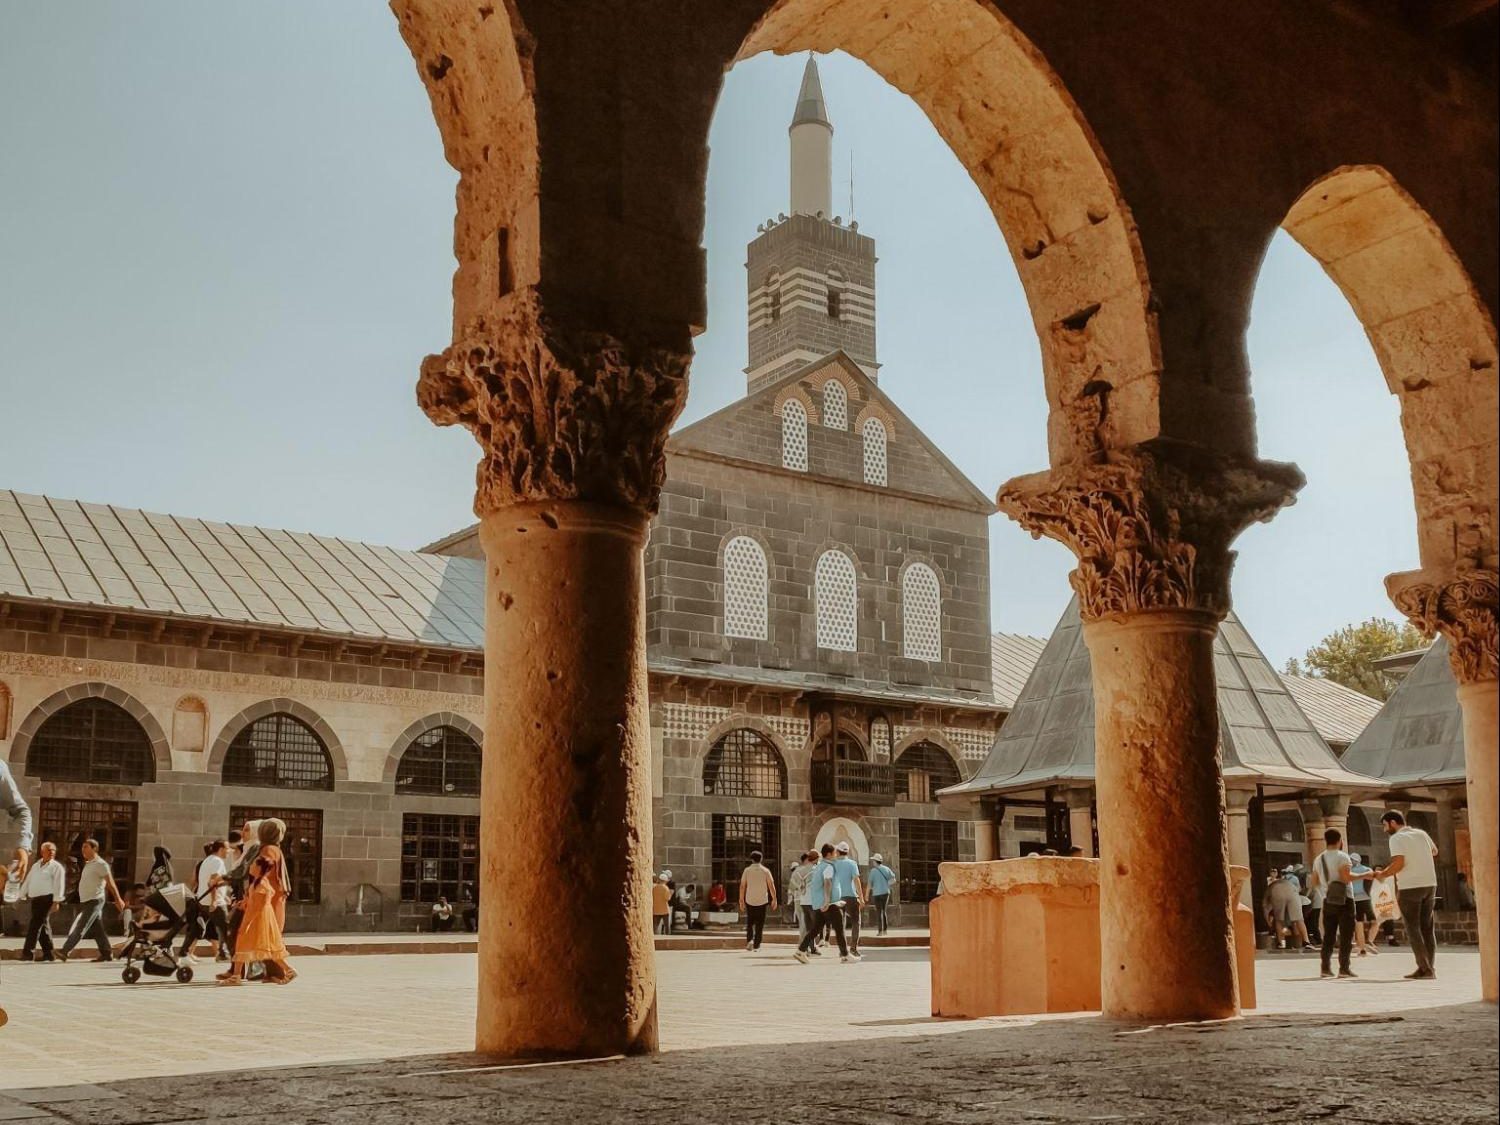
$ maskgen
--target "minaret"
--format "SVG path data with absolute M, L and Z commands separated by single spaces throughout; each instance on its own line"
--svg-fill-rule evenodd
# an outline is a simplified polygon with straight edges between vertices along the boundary
M 752 392 L 835 350 L 843 350 L 874 379 L 878 370 L 875 346 L 875 243 L 832 210 L 832 125 L 828 115 L 815 58 L 808 57 L 789 129 L 790 169 L 790 211 L 767 221 L 747 248 L 749 352 L 747 387 Z

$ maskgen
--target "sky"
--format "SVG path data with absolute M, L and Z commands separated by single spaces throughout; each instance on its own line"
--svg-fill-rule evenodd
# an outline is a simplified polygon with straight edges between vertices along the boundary
M 434 427 L 414 404 L 419 362 L 449 342 L 454 184 L 424 92 L 389 10 L 374 0 L 258 0 L 253 4 L 0 1 L 0 488 L 415 547 L 469 523 L 477 448 L 466 430 Z M 1013 476 L 1046 468 L 1045 408 L 1038 345 L 1013 264 L 980 194 L 917 106 L 852 57 L 832 55 L 819 62 L 834 135 L 835 206 L 876 240 L 880 385 L 987 495 Z M 1257 289 L 1248 341 L 1262 457 L 1298 462 L 1310 480 L 1294 507 L 1241 535 L 1232 596 L 1241 619 L 1278 666 L 1344 623 L 1395 614 L 1381 587 L 1384 574 L 1417 566 L 1414 510 L 1397 408 L 1349 304 L 1309 257 L 1282 234 L 1270 246 Z M 709 328 L 697 341 L 685 423 L 742 395 L 746 357 L 744 250 L 758 223 L 788 207 L 787 131 L 804 59 L 757 56 L 730 72 L 713 122 L 707 196 Z M 1037 635 L 1050 633 L 1068 598 L 1069 551 L 992 519 L 992 627 Z

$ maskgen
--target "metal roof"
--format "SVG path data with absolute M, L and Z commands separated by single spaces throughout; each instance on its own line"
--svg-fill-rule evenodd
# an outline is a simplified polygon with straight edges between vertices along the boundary
M 1399 684 L 1372 721 L 1346 751 L 1343 761 L 1350 767 L 1383 779 L 1385 789 L 1465 783 L 1466 773 L 1462 715 L 1457 696 L 1457 682 L 1448 659 L 1449 646 L 1440 636 Z
M 1356 774 L 1342 765 L 1233 613 L 1221 625 L 1213 645 L 1225 781 L 1295 790 L 1368 789 L 1381 785 L 1376 779 Z M 1092 784 L 1095 777 L 1095 718 L 1090 659 L 1083 637 L 1077 598 L 1069 603 L 985 761 L 972 779 L 943 791 L 944 795 L 963 796 L 1024 792 L 1067 783 Z
M 1299 706 L 1327 742 L 1348 746 L 1362 733 L 1382 707 L 1381 702 L 1334 681 L 1319 677 L 1296 676 L 1283 673 L 1279 676 Z
M 1046 646 L 1047 639 L 1022 634 L 994 633 L 991 639 L 992 679 L 995 701 L 1006 708 L 1013 708 L 1020 693 Z

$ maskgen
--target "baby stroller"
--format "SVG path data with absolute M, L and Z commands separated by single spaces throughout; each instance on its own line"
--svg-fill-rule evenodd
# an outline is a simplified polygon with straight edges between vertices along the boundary
M 133 922 L 130 940 L 121 952 L 125 962 L 121 976 L 124 983 L 133 984 L 140 980 L 143 970 L 148 976 L 175 977 L 179 983 L 189 983 L 193 978 L 193 968 L 175 955 L 171 946 L 186 924 L 187 888 L 181 884 L 172 884 L 148 894 L 144 904 L 160 916 L 148 922 Z

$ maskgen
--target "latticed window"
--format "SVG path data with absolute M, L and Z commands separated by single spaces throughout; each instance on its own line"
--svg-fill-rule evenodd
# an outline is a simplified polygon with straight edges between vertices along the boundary
M 322 810 L 255 806 L 231 806 L 228 830 L 238 830 L 246 821 L 273 818 L 279 819 L 286 824 L 287 830 L 280 847 L 286 859 L 290 881 L 290 902 L 318 904 L 321 896 Z
M 871 485 L 886 486 L 888 481 L 887 462 L 887 433 L 881 421 L 875 418 L 868 418 L 862 425 L 863 453 L 863 468 L 864 482 Z
M 891 726 L 888 720 L 882 716 L 878 716 L 871 722 L 870 735 L 870 742 L 875 761 L 883 763 L 889 761 L 892 748 L 892 733 Z
M 453 904 L 462 901 L 465 887 L 471 895 L 477 890 L 479 851 L 479 817 L 475 815 L 421 814 L 409 813 L 403 815 L 402 847 L 401 900 L 407 902 L 433 902 L 444 896 Z
M 777 748 L 756 731 L 740 728 L 728 732 L 711 747 L 705 758 L 703 774 L 703 786 L 705 795 L 783 799 L 787 796 L 787 777 L 785 765 Z
M 898 872 L 901 900 L 907 903 L 926 903 L 936 896 L 940 876 L 939 863 L 956 861 L 958 857 L 957 823 L 950 821 L 901 818 L 898 822 Z
M 133 880 L 136 847 L 138 807 L 136 802 L 88 799 L 45 798 L 41 798 L 37 829 L 37 841 L 55 843 L 60 858 L 71 857 L 81 865 L 81 843 L 90 837 L 98 842 L 100 854 L 110 863 L 112 875 L 124 890 Z
M 431 729 L 418 736 L 403 754 L 398 765 L 395 789 L 398 794 L 432 794 L 450 796 L 478 796 L 480 791 L 481 749 L 472 737 L 454 727 L 443 725 Z
M 857 647 L 857 596 L 856 573 L 852 560 L 841 551 L 831 550 L 820 556 L 815 568 L 815 607 L 817 647 L 845 651 L 855 651 Z
M 93 697 L 75 701 L 46 719 L 35 735 L 25 765 L 26 774 L 40 779 L 126 785 L 138 785 L 155 780 L 155 765 L 150 739 L 138 721 L 120 706 L 103 698 Z
M 941 657 L 941 594 L 938 579 L 932 568 L 922 562 L 908 567 L 903 576 L 902 606 L 903 610 L 903 654 L 908 658 L 926 661 L 939 661 Z
M 747 536 L 735 536 L 726 544 L 723 562 L 724 604 L 724 629 L 727 636 L 761 639 L 767 638 L 768 565 L 764 550 L 756 540 Z
M 737 896 L 737 887 L 741 875 L 750 862 L 749 856 L 752 851 L 761 851 L 764 865 L 774 874 L 780 872 L 780 817 L 773 817 L 713 814 L 711 825 L 711 880 L 723 883 L 732 900 Z
M 918 742 L 904 750 L 894 763 L 896 796 L 898 800 L 913 802 L 936 802 L 938 790 L 958 784 L 961 778 L 958 769 L 951 757 L 940 748 L 928 742 Z
M 806 409 L 798 399 L 788 399 L 782 406 L 783 467 L 805 472 L 808 467 L 808 417 Z
M 830 379 L 823 386 L 823 422 L 826 427 L 842 430 L 847 430 L 848 398 L 846 390 L 837 379 Z
M 237 734 L 229 747 L 223 766 L 224 784 L 309 790 L 332 790 L 334 786 L 332 763 L 324 743 L 312 729 L 293 715 L 279 712 L 255 720 Z

